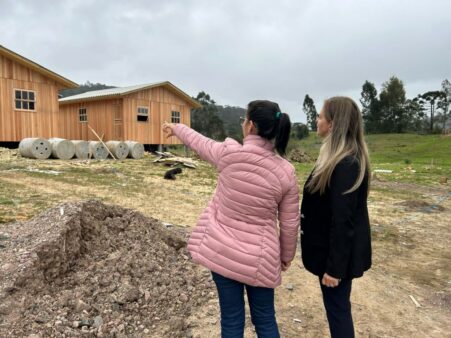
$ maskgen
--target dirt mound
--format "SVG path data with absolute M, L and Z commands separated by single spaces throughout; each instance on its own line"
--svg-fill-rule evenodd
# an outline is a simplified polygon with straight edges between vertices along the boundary
M 185 319 L 196 309 L 214 296 L 212 283 L 207 274 L 191 262 L 187 254 L 185 237 L 174 230 L 168 230 L 157 220 L 148 218 L 138 212 L 116 206 L 109 206 L 97 201 L 86 201 L 60 205 L 27 222 L 2 225 L 0 236 L 0 336 L 22 337 L 38 333 L 43 337 L 148 337 L 184 337 L 190 334 Z
M 440 212 L 445 210 L 445 208 L 437 204 L 430 204 L 426 202 L 418 200 L 409 200 L 402 202 L 396 204 L 402 206 L 409 210 L 414 211 L 429 213 L 434 212 Z
M 302 163 L 308 163 L 312 162 L 312 160 L 308 154 L 298 148 L 294 148 L 289 154 L 288 158 L 292 161 Z

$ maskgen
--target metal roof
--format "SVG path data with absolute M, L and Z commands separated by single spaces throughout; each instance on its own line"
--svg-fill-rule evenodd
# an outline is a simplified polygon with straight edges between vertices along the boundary
M 178 88 L 168 81 L 163 81 L 165 82 L 160 82 L 123 87 L 111 88 L 87 92 L 70 96 L 63 98 L 59 99 L 59 102 L 63 104 L 66 103 L 71 103 L 83 101 L 97 100 L 119 96 L 123 96 L 135 92 L 151 88 L 163 86 L 167 88 L 171 91 L 182 97 L 192 105 L 196 108 L 200 108 L 201 106 L 197 101 L 192 98 L 187 94 Z

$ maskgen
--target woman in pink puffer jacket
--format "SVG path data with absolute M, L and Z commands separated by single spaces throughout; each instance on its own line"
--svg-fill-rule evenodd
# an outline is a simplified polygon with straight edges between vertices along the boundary
M 194 261 L 210 269 L 217 287 L 220 303 L 222 337 L 243 337 L 245 319 L 243 291 L 246 287 L 252 320 L 259 337 L 279 337 L 274 308 L 274 288 L 281 284 L 281 272 L 288 268 L 295 255 L 299 222 L 299 201 L 298 186 L 293 166 L 284 157 L 290 134 L 291 123 L 288 115 L 280 112 L 279 105 L 273 102 L 257 100 L 249 103 L 246 117 L 242 119 L 243 145 L 232 139 L 227 139 L 221 143 L 208 138 L 181 124 L 164 123 L 163 128 L 168 137 L 175 135 L 186 145 L 198 153 L 200 157 L 215 166 L 219 173 L 218 182 L 214 196 L 201 216 L 189 239 L 188 248 Z

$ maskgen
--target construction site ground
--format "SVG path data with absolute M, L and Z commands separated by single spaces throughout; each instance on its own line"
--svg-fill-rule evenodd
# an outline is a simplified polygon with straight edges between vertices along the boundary
M 74 336 L 113 337 L 220 337 L 219 309 L 215 288 L 208 271 L 192 263 L 184 245 L 191 229 L 214 192 L 217 174 L 206 162 L 197 161 L 197 169 L 184 168 L 175 181 L 162 179 L 167 167 L 153 162 L 155 157 L 147 153 L 143 159 L 122 161 L 36 160 L 22 158 L 13 150 L 1 149 L 0 157 L 0 337 L 70 337 Z M 373 267 L 362 277 L 354 281 L 351 301 L 357 337 L 451 337 L 450 323 L 451 313 L 451 183 L 441 180 L 440 172 L 423 184 L 408 182 L 405 178 L 393 179 L 390 173 L 380 173 L 372 180 L 369 206 L 373 243 Z M 317 278 L 303 269 L 299 251 L 292 265 L 283 276 L 283 283 L 276 291 L 277 319 L 282 337 L 328 337 L 328 329 Z M 296 165 L 300 188 L 314 163 Z M 248 314 L 245 337 L 256 337 Z

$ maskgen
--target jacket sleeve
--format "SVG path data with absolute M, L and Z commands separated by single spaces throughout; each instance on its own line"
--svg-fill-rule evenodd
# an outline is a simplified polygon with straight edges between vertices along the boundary
M 291 262 L 295 256 L 296 250 L 300 216 L 299 201 L 299 192 L 297 180 L 293 169 L 291 176 L 290 188 L 284 196 L 279 204 L 278 211 L 278 216 L 280 231 L 279 239 L 281 251 L 281 261 L 286 262 Z
M 357 209 L 359 190 L 357 189 L 350 193 L 342 194 L 353 186 L 359 174 L 359 164 L 355 161 L 344 160 L 337 165 L 331 177 L 330 186 L 330 198 L 332 217 L 330 232 L 329 254 L 326 267 L 326 273 L 331 276 L 337 278 L 346 278 L 348 267 L 350 261 L 355 228 L 354 220 Z
M 187 146 L 195 151 L 202 159 L 207 161 L 216 167 L 218 162 L 222 155 L 225 149 L 224 143 L 218 142 L 206 137 L 185 125 L 181 124 L 176 124 L 173 130 L 174 134 Z

